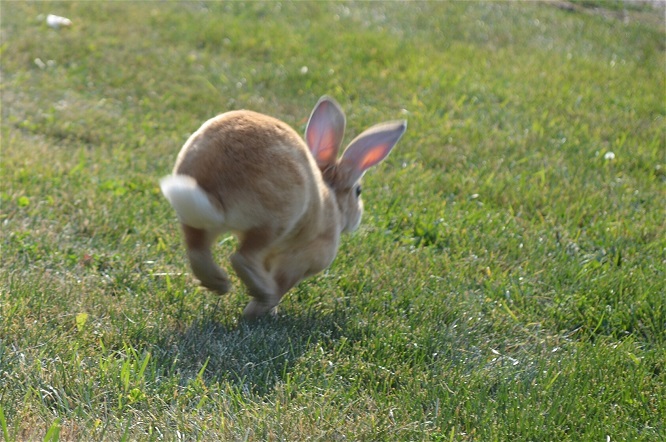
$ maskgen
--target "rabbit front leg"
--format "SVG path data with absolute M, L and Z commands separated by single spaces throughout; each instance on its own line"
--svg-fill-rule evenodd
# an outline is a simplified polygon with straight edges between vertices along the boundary
M 250 294 L 259 303 L 266 306 L 271 305 L 271 308 L 279 302 L 277 285 L 268 271 L 265 264 L 265 257 L 270 247 L 276 240 L 276 236 L 270 228 L 256 228 L 244 233 L 240 239 L 240 246 L 236 252 L 230 258 L 232 266 L 238 276 L 246 286 Z
M 248 320 L 255 320 L 269 313 L 272 315 L 277 315 L 277 306 L 285 294 L 303 278 L 303 272 L 298 270 L 290 269 L 288 273 L 278 270 L 275 281 L 277 287 L 277 291 L 273 297 L 266 299 L 254 298 L 246 307 L 243 313 L 243 317 Z
M 230 289 L 231 285 L 227 273 L 216 264 L 213 257 L 211 248 L 215 235 L 205 230 L 196 228 L 183 224 L 182 227 L 184 233 L 187 249 L 187 253 L 190 264 L 194 274 L 199 280 L 203 286 L 221 295 L 227 293 Z
M 300 245 L 296 249 L 281 253 L 270 260 L 267 265 L 275 276 L 274 281 L 276 288 L 275 296 L 268 300 L 254 298 L 245 309 L 243 315 L 246 319 L 255 319 L 268 313 L 277 314 L 277 307 L 283 296 L 303 279 L 320 272 L 331 264 L 336 254 L 338 241 L 337 237 L 325 234 L 304 247 Z

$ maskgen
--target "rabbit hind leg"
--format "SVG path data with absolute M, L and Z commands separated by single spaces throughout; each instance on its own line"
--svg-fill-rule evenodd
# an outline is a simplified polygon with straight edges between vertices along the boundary
M 203 286 L 215 292 L 220 295 L 227 293 L 231 287 L 230 281 L 226 272 L 215 263 L 212 253 L 211 246 L 216 235 L 205 230 L 196 228 L 183 224 L 182 226 L 185 238 L 187 249 L 187 253 L 193 273 L 199 280 Z

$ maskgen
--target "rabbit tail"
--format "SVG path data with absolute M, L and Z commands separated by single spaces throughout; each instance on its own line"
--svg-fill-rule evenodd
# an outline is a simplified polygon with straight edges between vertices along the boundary
M 222 295 L 230 290 L 230 282 L 228 276 L 214 261 L 211 249 L 211 245 L 225 218 L 223 212 L 214 205 L 205 191 L 199 186 L 194 178 L 184 175 L 173 175 L 163 178 L 160 182 L 160 186 L 163 193 L 175 210 L 183 228 L 187 245 L 188 256 L 192 270 L 203 286 Z
M 207 193 L 199 186 L 194 178 L 186 175 L 171 175 L 161 179 L 160 186 L 163 194 L 174 208 L 181 223 L 198 229 L 211 230 L 219 229 L 220 225 L 224 222 L 224 214 L 211 201 Z

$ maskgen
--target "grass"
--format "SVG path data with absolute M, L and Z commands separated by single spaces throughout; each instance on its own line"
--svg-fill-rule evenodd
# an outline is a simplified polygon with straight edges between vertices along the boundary
M 666 333 L 665 129 L 665 37 L 662 9 L 635 4 L 623 9 L 618 2 L 546 3 L 439 2 L 403 3 L 2 2 L 1 9 L 2 102 L 0 318 L 0 431 L 6 440 L 559 440 L 663 440 L 666 436 Z M 189 274 L 174 213 L 159 192 L 157 180 L 170 171 L 181 144 L 204 119 L 231 108 L 252 108 L 281 118 L 301 131 L 312 106 L 323 93 L 336 97 L 347 111 L 349 136 L 378 121 L 407 117 L 409 130 L 391 157 L 364 179 L 366 213 L 361 231 L 346 238 L 331 269 L 301 284 L 285 298 L 278 318 L 250 326 L 237 320 L 247 298 L 241 287 L 222 299 L 203 291 Z M 75 25 L 55 31 L 43 23 L 48 12 L 67 16 Z M 222 262 L 236 243 L 224 239 L 216 250 Z

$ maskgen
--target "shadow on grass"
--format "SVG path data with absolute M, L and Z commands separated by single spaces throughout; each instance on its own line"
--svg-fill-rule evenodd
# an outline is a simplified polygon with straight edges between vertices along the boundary
M 205 364 L 206 368 L 201 376 L 205 382 L 227 382 L 249 392 L 260 395 L 269 393 L 277 383 L 284 379 L 295 362 L 307 352 L 318 346 L 327 348 L 342 336 L 347 334 L 344 312 L 336 310 L 326 313 L 309 311 L 299 315 L 292 312 L 273 318 L 266 318 L 254 323 L 240 322 L 233 326 L 226 325 L 214 319 L 212 315 L 195 321 L 185 329 L 177 331 L 157 345 L 163 349 L 162 359 L 163 365 L 168 365 L 181 376 L 181 382 L 185 382 L 197 376 Z

